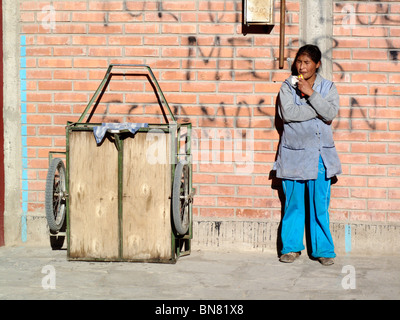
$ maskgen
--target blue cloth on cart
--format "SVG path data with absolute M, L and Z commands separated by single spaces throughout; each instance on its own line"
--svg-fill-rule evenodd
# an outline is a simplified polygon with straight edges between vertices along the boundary
M 148 127 L 148 123 L 102 123 L 101 126 L 97 126 L 93 127 L 93 131 L 97 144 L 99 144 L 102 142 L 107 131 L 114 131 L 114 130 L 118 132 L 126 129 L 128 130 L 133 134 L 134 134 L 141 128 Z

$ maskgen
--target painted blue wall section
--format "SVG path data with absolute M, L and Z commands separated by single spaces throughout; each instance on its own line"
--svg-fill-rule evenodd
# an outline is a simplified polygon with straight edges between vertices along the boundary
M 27 142 L 27 86 L 26 63 L 26 37 L 21 35 L 20 40 L 20 81 L 21 103 L 21 125 L 22 147 L 22 203 L 21 232 L 21 240 L 25 243 L 27 240 L 27 223 L 28 201 L 28 170 L 27 172 L 28 165 Z
M 351 225 L 345 225 L 345 249 L 346 253 L 351 252 L 352 248 L 351 239 Z

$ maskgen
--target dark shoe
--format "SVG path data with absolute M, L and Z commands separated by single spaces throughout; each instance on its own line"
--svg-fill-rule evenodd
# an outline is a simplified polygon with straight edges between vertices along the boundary
M 318 258 L 319 262 L 323 265 L 326 266 L 333 265 L 334 263 L 334 259 L 332 258 L 325 258 L 322 257 Z
M 297 252 L 289 252 L 291 253 L 284 254 L 281 256 L 279 260 L 282 262 L 287 263 L 292 263 L 298 258 L 300 254 Z

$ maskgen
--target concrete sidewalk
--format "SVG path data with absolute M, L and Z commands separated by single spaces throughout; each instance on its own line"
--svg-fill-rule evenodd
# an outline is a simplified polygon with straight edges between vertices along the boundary
M 94 262 L 68 261 L 66 250 L 54 251 L 44 247 L 0 247 L 0 299 L 32 299 L 36 300 L 53 299 L 92 299 L 197 300 L 201 299 L 220 300 L 238 300 L 297 299 L 400 299 L 400 256 L 360 256 L 346 255 L 337 257 L 333 266 L 325 267 L 304 254 L 292 264 L 281 263 L 274 252 L 230 252 L 195 250 L 188 256 L 182 257 L 174 264 L 162 264 L 115 262 Z

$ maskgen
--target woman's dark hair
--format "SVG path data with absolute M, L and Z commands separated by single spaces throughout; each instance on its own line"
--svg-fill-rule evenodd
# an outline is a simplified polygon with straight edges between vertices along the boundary
M 293 75 L 299 75 L 297 74 L 296 63 L 297 59 L 302 55 L 308 55 L 313 62 L 317 63 L 321 61 L 321 59 L 322 55 L 320 49 L 315 45 L 308 44 L 303 46 L 298 50 L 291 69 Z

